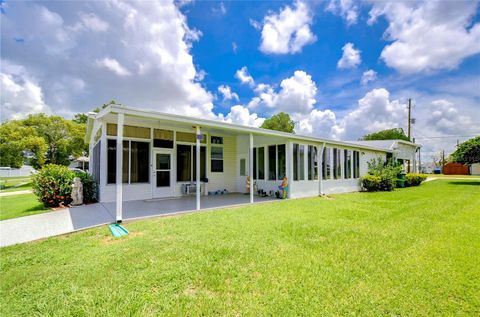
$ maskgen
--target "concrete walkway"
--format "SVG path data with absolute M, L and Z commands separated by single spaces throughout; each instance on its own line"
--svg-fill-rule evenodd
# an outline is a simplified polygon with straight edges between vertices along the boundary
M 0 247 L 27 242 L 81 230 L 106 224 L 114 222 L 114 219 L 101 203 L 88 205 L 72 208 L 67 208 L 50 212 L 0 221 Z
M 67 208 L 40 214 L 22 217 L 0 221 L 0 247 L 23 243 L 86 229 L 112 223 L 115 221 L 115 203 L 97 203 L 71 208 Z M 194 196 L 190 196 L 173 199 L 128 201 L 123 203 L 123 217 L 124 221 L 153 217 L 173 215 L 196 212 L 196 201 Z M 249 203 L 249 196 L 241 194 L 229 194 L 216 196 L 202 196 L 201 201 L 202 211 L 212 209 L 245 205 Z M 279 200 L 271 197 L 255 197 L 255 204 Z
M 4 192 L 0 192 L 0 197 L 9 196 L 24 194 L 32 193 L 34 191 L 30 190 L 22 190 L 18 191 L 14 191 Z

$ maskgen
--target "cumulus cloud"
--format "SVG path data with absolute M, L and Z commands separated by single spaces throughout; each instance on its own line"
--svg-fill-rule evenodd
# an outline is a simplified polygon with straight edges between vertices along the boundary
M 347 22 L 347 25 L 351 25 L 357 23 L 358 13 L 358 8 L 353 0 L 330 0 L 325 9 L 327 11 L 340 16 Z
M 131 73 L 116 60 L 111 58 L 104 58 L 100 60 L 96 60 L 96 62 L 97 66 L 105 68 L 109 70 L 117 75 L 122 77 L 131 75 Z
M 305 72 L 296 70 L 294 75 L 281 81 L 279 90 L 276 90 L 269 85 L 263 84 L 259 84 L 254 91 L 258 94 L 250 101 L 248 107 L 253 110 L 263 110 L 269 112 L 277 112 L 284 111 L 294 114 L 303 113 L 307 113 L 312 110 L 314 105 L 316 102 L 315 96 L 317 92 L 317 87 L 311 76 Z
M 223 95 L 223 100 L 225 101 L 234 99 L 238 101 L 239 99 L 239 95 L 234 92 L 232 92 L 230 87 L 227 85 L 221 85 L 218 87 L 218 91 Z
M 236 105 L 230 108 L 230 112 L 224 117 L 220 114 L 220 119 L 226 122 L 243 125 L 258 127 L 262 124 L 265 119 L 260 117 L 255 113 L 250 113 L 250 110 L 248 108 L 241 105 Z
M 478 2 L 470 1 L 423 1 L 421 2 L 375 2 L 370 13 L 369 24 L 375 23 L 379 16 L 384 16 L 388 22 L 388 27 L 384 35 L 386 39 L 394 42 L 384 47 L 381 57 L 388 66 L 406 74 L 455 68 L 467 57 L 480 53 L 480 23 L 471 23 L 477 11 Z
M 29 114 L 38 113 L 42 112 L 47 113 L 51 112 L 50 108 L 45 104 L 43 93 L 41 88 L 22 66 L 11 64 L 8 61 L 2 60 L 2 71 L 0 74 L 0 85 L 2 93 L 1 92 L 0 102 L 1 113 L 0 120 L 2 121 L 12 119 L 20 119 L 25 117 Z
M 242 68 L 236 71 L 235 76 L 242 84 L 247 84 L 251 86 L 253 86 L 255 83 L 253 77 L 250 75 L 246 66 L 243 66 Z
M 435 100 L 430 103 L 430 109 L 431 113 L 427 120 L 427 124 L 436 131 L 442 134 L 462 134 L 478 132 L 479 127 L 475 126 L 471 118 L 460 113 L 453 103 L 443 99 Z
M 310 26 L 312 22 L 312 14 L 306 4 L 300 1 L 296 1 L 292 7 L 286 6 L 278 13 L 274 13 L 265 17 L 263 22 L 263 26 L 261 34 L 262 38 L 260 48 L 261 52 L 275 54 L 292 54 L 300 52 L 304 46 L 312 43 L 316 41 L 316 36 L 310 31 Z
M 373 71 L 375 70 L 369 69 L 371 70 L 366 71 L 362 74 L 361 83 L 363 85 L 365 85 L 369 83 L 367 82 L 375 81 L 377 78 L 377 72 Z
M 76 112 L 87 111 L 109 100 L 114 99 L 123 104 L 173 113 L 193 115 L 208 118 L 215 118 L 213 111 L 213 95 L 198 82 L 202 80 L 202 72 L 196 69 L 190 49 L 193 42 L 200 39 L 202 32 L 189 28 L 185 17 L 172 1 L 141 1 L 131 2 L 113 1 L 77 2 L 45 2 L 41 3 L 11 2 L 2 15 L 2 58 L 7 59 L 28 69 L 37 86 L 41 88 L 44 103 L 53 109 L 72 110 Z M 70 98 L 62 98 L 62 104 L 55 95 L 64 82 L 65 78 L 75 78 L 84 83 L 83 92 L 77 95 L 66 88 L 64 92 L 70 94 Z M 90 28 L 88 32 L 74 29 L 79 25 Z M 6 39 L 23 38 L 22 44 Z M 84 12 L 95 12 L 94 16 Z
M 342 47 L 343 53 L 341 59 L 337 62 L 337 66 L 339 69 L 356 68 L 361 62 L 360 50 L 354 48 L 354 45 L 351 43 L 347 43 Z

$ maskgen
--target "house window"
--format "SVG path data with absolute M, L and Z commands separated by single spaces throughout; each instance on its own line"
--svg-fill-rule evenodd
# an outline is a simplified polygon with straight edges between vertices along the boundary
M 224 161 L 223 160 L 223 147 L 212 146 L 211 149 L 211 171 L 214 172 L 223 172 Z
M 240 176 L 246 176 L 246 159 L 242 158 L 241 160 L 240 158 Z
M 200 180 L 201 180 L 206 178 L 206 147 L 201 145 L 200 150 Z M 192 167 L 193 173 L 192 177 L 193 181 L 196 181 L 196 146 L 192 146 L 192 152 L 193 156 L 192 163 L 193 169 Z
M 333 173 L 334 179 L 340 179 L 341 177 L 341 160 L 340 156 L 341 154 L 341 150 L 339 149 L 334 148 L 333 151 Z
M 278 167 L 277 179 L 280 180 L 282 180 L 285 176 L 286 178 L 286 145 L 282 144 L 277 146 Z
M 330 173 L 331 169 L 330 164 L 330 158 L 331 154 L 330 148 L 325 147 L 323 153 L 322 165 L 323 173 L 323 179 L 330 179 Z
M 263 147 L 259 147 L 258 150 L 258 160 L 257 164 L 258 168 L 258 179 L 260 180 L 264 180 L 265 178 L 265 148 Z
M 305 145 L 293 144 L 293 156 L 294 180 L 305 180 L 305 172 L 304 174 L 305 166 Z
M 149 142 L 129 141 L 123 141 L 123 146 L 122 183 L 149 183 Z M 116 140 L 109 139 L 108 142 L 107 159 L 108 169 L 107 184 L 116 184 Z
M 257 148 L 253 148 L 253 179 L 256 180 L 257 178 L 257 172 L 256 174 L 257 166 Z
M 318 171 L 317 166 L 318 162 L 317 151 L 317 147 L 315 146 L 309 145 L 308 148 L 308 179 L 311 180 L 318 180 Z
M 211 136 L 211 144 L 223 144 L 223 137 L 213 136 Z
M 172 149 L 174 147 L 173 132 L 173 131 L 168 130 L 154 129 L 153 138 L 153 146 L 159 148 L 168 148 Z
M 196 180 L 196 145 L 187 145 L 177 144 L 177 182 L 188 182 Z M 205 146 L 200 146 L 200 178 L 202 179 L 206 177 L 206 150 Z
M 353 172 L 354 178 L 359 178 L 360 176 L 360 167 L 359 156 L 359 152 L 357 151 L 353 151 Z
M 350 179 L 352 175 L 351 170 L 351 161 L 352 151 L 348 150 L 344 150 L 344 169 L 345 177 L 346 179 Z
M 268 146 L 268 180 L 276 180 L 276 146 L 274 145 L 270 145 L 272 146 Z

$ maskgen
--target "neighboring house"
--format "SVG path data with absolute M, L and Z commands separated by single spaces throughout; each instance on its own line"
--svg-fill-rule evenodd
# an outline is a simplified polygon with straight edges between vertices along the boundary
M 480 175 L 480 163 L 474 163 L 470 165 L 470 174 L 473 175 Z
M 394 151 L 397 162 L 401 164 L 405 171 L 412 172 L 419 172 L 419 168 L 417 160 L 417 153 L 421 147 L 421 145 L 414 143 L 402 140 L 370 140 L 366 141 L 350 141 L 353 143 L 361 145 L 365 145 L 382 149 L 389 149 Z
M 111 105 L 97 113 L 90 113 L 87 125 L 86 141 L 90 144 L 90 172 L 95 175 L 99 188 L 100 202 L 116 202 L 117 221 L 122 219 L 122 201 L 177 197 L 193 192 L 197 198 L 197 209 L 200 209 L 200 196 L 216 191 L 247 193 L 247 175 L 253 175 L 246 201 L 254 202 L 254 190 L 278 191 L 284 177 L 288 179 L 288 199 L 334 193 L 357 191 L 361 190 L 360 177 L 367 173 L 367 162 L 375 158 L 398 157 L 405 160 L 403 146 L 407 145 L 414 153 L 419 146 L 412 143 L 396 141 L 397 148 L 322 139 L 198 118 L 147 111 L 116 105 Z

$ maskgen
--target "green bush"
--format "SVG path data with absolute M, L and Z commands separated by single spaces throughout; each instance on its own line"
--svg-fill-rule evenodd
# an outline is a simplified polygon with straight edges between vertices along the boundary
M 47 164 L 32 177 L 32 185 L 34 193 L 43 204 L 47 207 L 57 207 L 61 205 L 67 205 L 72 202 L 71 193 L 74 177 L 80 177 L 83 187 L 84 202 L 88 203 L 97 201 L 97 186 L 92 176 L 88 173 L 74 172 L 68 169 L 68 167 L 61 165 Z
M 75 176 L 74 172 L 70 170 L 66 166 L 50 164 L 47 164 L 36 174 L 32 176 L 32 185 L 34 193 L 43 204 L 47 207 L 57 207 L 60 205 L 68 205 L 71 201 L 71 185 Z
M 96 182 L 92 174 L 81 172 L 77 172 L 76 171 L 75 176 L 80 178 L 83 185 L 83 199 L 84 203 L 92 203 L 97 201 L 98 199 L 97 192 L 98 194 L 97 186 Z
M 406 187 L 415 186 L 419 186 L 422 182 L 426 180 L 427 176 L 422 174 L 411 173 L 407 173 L 405 177 L 405 185 Z
M 362 178 L 362 185 L 364 189 L 370 192 L 377 191 L 392 191 L 395 187 L 395 180 L 391 178 L 384 176 L 379 176 L 367 174 L 363 177 Z
M 368 164 L 368 174 L 361 178 L 363 188 L 368 191 L 392 191 L 395 187 L 397 178 L 397 174 L 401 172 L 401 167 L 391 162 L 386 162 L 381 159 L 383 158 L 372 159 Z

